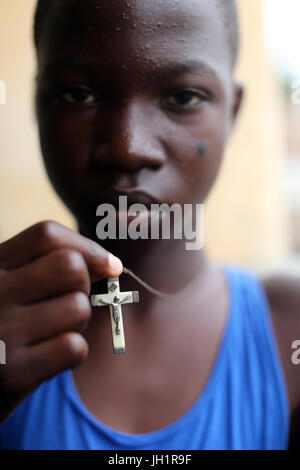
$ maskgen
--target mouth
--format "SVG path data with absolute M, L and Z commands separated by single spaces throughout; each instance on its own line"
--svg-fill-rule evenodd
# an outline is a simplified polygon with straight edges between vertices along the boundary
M 145 191 L 138 189 L 123 189 L 113 188 L 111 192 L 107 196 L 103 201 L 110 203 L 117 209 L 119 208 L 120 197 L 126 197 L 127 208 L 128 207 L 134 204 L 142 204 L 149 210 L 151 210 L 151 204 L 160 204 L 160 202 L 154 197 Z
M 124 223 L 128 224 L 139 216 L 139 220 L 144 220 L 145 218 L 149 221 L 151 218 L 152 209 L 153 209 L 152 205 L 156 204 L 160 204 L 159 200 L 144 190 L 137 188 L 126 188 L 114 187 L 110 190 L 100 195 L 101 204 L 110 204 L 114 207 L 116 220 L 120 223 Z M 143 206 L 140 211 L 139 208 L 130 208 L 135 204 L 140 204 Z

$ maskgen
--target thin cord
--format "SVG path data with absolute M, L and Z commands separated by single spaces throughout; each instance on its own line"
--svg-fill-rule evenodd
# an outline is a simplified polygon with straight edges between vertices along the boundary
M 147 290 L 154 295 L 164 300 L 168 301 L 174 297 L 172 294 L 170 295 L 163 293 L 155 289 L 148 284 L 140 278 L 129 269 L 125 267 L 123 267 L 123 271 L 126 275 L 127 274 L 133 278 L 141 285 Z
M 123 267 L 123 273 L 128 275 L 132 277 L 134 279 L 148 291 L 157 297 L 161 298 L 162 300 L 169 301 L 173 300 L 178 297 L 179 294 L 181 294 L 189 289 L 193 283 L 197 280 L 197 276 L 193 278 L 193 280 L 186 286 L 181 290 L 175 294 L 167 294 L 160 291 L 154 288 L 144 281 L 129 269 L 125 267 Z

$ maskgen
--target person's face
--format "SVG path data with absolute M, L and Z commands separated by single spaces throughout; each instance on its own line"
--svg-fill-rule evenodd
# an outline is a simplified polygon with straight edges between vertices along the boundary
M 80 223 L 95 228 L 96 207 L 103 202 L 115 202 L 115 196 L 123 192 L 137 190 L 147 194 L 133 194 L 129 202 L 189 203 L 204 202 L 216 178 L 222 158 L 225 143 L 231 129 L 238 107 L 240 92 L 231 77 L 231 54 L 227 44 L 219 14 L 211 0 L 166 0 L 159 2 L 155 0 L 89 0 L 78 2 L 72 1 L 55 3 L 43 27 L 38 51 L 37 110 L 42 151 L 48 173 L 55 188 Z M 201 156 L 197 150 L 197 141 L 202 138 L 208 146 L 205 155 Z

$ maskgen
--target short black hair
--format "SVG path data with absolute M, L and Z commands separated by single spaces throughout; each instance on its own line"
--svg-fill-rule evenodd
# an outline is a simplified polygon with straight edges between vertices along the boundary
M 238 54 L 240 38 L 239 37 L 239 24 L 236 0 L 214 0 L 216 5 L 220 12 L 222 18 L 224 30 L 228 43 L 232 57 L 232 65 L 234 66 L 236 62 Z M 37 0 L 37 4 L 34 19 L 34 43 L 37 50 L 38 46 L 38 42 L 45 18 L 49 12 L 49 8 L 54 5 L 54 0 Z

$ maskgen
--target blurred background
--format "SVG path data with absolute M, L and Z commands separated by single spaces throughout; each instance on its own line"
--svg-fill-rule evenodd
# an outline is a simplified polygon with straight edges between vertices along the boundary
M 242 37 L 241 53 L 235 77 L 244 83 L 246 90 L 243 109 L 226 154 L 222 172 L 207 205 L 206 211 L 205 240 L 206 248 L 215 259 L 221 262 L 231 262 L 260 271 L 279 269 L 300 273 L 300 124 L 300 78 L 300 54 L 297 47 L 300 42 L 300 29 L 298 25 L 300 10 L 300 0 L 238 0 Z M 6 103 L 0 105 L 0 242 L 40 220 L 53 219 L 70 227 L 75 227 L 73 218 L 58 199 L 48 182 L 41 160 L 33 104 L 34 91 L 35 59 L 32 41 L 32 23 L 36 0 L 0 0 L 0 103 L 3 103 L 3 81 L 6 86 Z

